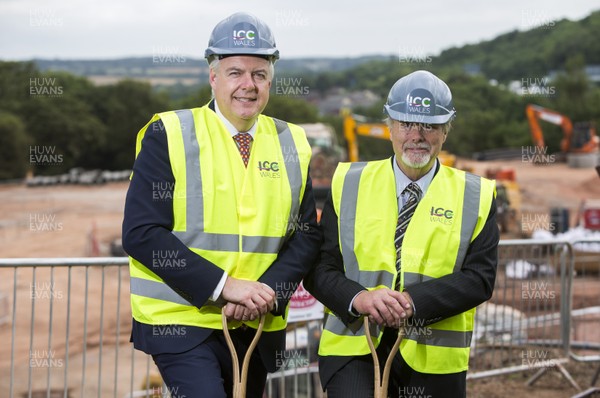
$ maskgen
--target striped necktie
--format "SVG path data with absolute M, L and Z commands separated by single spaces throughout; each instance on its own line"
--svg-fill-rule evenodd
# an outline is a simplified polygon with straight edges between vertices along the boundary
M 408 225 L 422 196 L 422 192 L 418 185 L 413 182 L 408 185 L 402 193 L 409 195 L 404 205 L 400 211 L 398 217 L 397 225 L 395 233 L 396 261 L 396 269 L 398 275 L 395 288 L 399 289 L 401 280 L 400 275 L 401 263 L 400 265 L 401 257 L 401 251 L 403 239 Z
M 252 140 L 252 135 L 246 132 L 240 132 L 233 137 L 236 142 L 245 166 L 247 167 L 249 161 L 250 151 L 250 147 Z

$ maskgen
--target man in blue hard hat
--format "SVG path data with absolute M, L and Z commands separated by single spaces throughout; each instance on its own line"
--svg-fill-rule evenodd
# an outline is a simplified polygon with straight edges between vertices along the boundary
M 203 107 L 157 114 L 139 131 L 132 177 L 126 201 L 123 228 L 123 246 L 130 256 L 131 298 L 133 321 L 132 340 L 136 348 L 152 355 L 172 397 L 224 397 L 232 395 L 233 367 L 222 329 L 221 313 L 226 314 L 232 339 L 239 357 L 243 357 L 256 333 L 259 317 L 265 317 L 264 331 L 251 358 L 247 387 L 247 397 L 262 397 L 268 371 L 275 371 L 284 348 L 288 300 L 317 256 L 321 240 L 308 168 L 311 150 L 301 127 L 260 114 L 267 104 L 276 61 L 279 56 L 271 30 L 263 21 L 247 13 L 236 13 L 217 24 L 212 33 L 205 54 L 210 70 L 209 80 L 214 98 Z
M 393 347 L 400 327 L 403 337 L 399 349 L 393 355 L 388 392 L 391 397 L 461 398 L 466 396 L 466 374 L 476 306 L 492 296 L 496 272 L 499 234 L 495 216 L 496 211 L 494 182 L 441 164 L 437 157 L 446 139 L 455 115 L 451 91 L 441 79 L 427 71 L 416 71 L 398 80 L 391 89 L 384 107 L 395 155 L 386 160 L 339 164 L 333 178 L 331 193 L 324 207 L 321 220 L 324 237 L 320 261 L 304 280 L 304 287 L 328 308 L 319 348 L 319 369 L 321 380 L 329 398 L 361 398 L 373 395 L 374 387 L 374 367 L 365 333 L 362 316 L 368 317 L 374 327 L 371 332 L 382 365 Z

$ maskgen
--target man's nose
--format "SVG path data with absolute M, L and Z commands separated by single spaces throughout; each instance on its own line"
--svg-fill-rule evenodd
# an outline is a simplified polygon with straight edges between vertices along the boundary
M 256 88 L 256 83 L 255 85 L 254 79 L 251 73 L 244 73 L 242 77 L 241 87 L 247 90 L 251 90 Z

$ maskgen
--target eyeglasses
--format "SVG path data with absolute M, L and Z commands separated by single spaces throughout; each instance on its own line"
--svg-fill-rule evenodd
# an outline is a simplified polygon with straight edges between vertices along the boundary
M 427 123 L 409 122 L 398 121 L 400 131 L 407 132 L 415 128 L 420 132 L 437 132 L 443 130 L 443 124 L 431 124 Z

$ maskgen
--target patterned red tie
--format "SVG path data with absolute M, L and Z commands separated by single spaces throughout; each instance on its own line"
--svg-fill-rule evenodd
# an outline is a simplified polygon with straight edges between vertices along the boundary
M 240 132 L 233 137 L 236 142 L 245 166 L 247 167 L 249 159 L 250 153 L 250 146 L 253 138 L 250 133 L 244 132 Z

